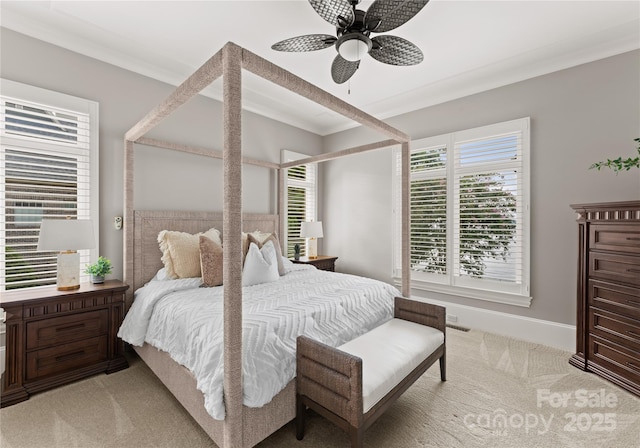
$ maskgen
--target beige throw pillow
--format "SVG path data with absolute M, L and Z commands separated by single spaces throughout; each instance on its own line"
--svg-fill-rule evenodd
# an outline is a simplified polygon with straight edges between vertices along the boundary
M 248 234 L 248 243 L 255 243 L 260 250 L 268 241 L 272 241 L 275 249 L 277 260 L 279 276 L 285 275 L 285 270 L 282 255 L 281 247 L 276 233 L 267 233 L 256 231 Z
M 190 234 L 185 232 L 171 231 L 164 230 L 159 233 L 158 238 L 160 249 L 162 253 L 162 261 L 166 269 L 168 276 L 173 279 L 181 278 L 201 277 L 199 236 L 203 235 L 215 242 L 221 245 L 220 233 L 217 229 L 213 228 L 206 232 L 195 234 Z
M 200 259 L 203 283 L 202 286 L 209 287 L 219 286 L 223 284 L 223 247 L 215 241 L 203 235 L 199 235 L 199 241 Z

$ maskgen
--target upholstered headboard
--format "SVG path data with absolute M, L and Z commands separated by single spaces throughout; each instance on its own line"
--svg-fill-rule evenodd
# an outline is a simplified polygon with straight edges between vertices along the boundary
M 157 241 L 158 233 L 163 230 L 171 230 L 192 233 L 203 232 L 213 227 L 217 229 L 222 233 L 223 229 L 223 214 L 219 212 L 158 211 L 134 211 L 134 253 L 133 280 L 128 280 L 132 285 L 132 292 L 142 286 L 152 278 L 163 265 L 161 259 L 161 252 Z M 257 230 L 265 232 L 279 232 L 279 216 L 268 214 L 243 214 L 243 231 L 250 232 Z

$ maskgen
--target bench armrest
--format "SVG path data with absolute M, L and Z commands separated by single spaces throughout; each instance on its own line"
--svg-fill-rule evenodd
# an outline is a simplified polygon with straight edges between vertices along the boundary
M 446 327 L 446 308 L 438 305 L 412 300 L 400 297 L 396 297 L 394 307 L 394 317 L 402 319 L 435 328 L 445 333 Z
M 304 336 L 298 336 L 297 341 L 297 354 L 296 391 L 298 395 L 305 396 L 338 415 L 345 416 L 347 421 L 359 427 L 362 420 L 363 411 L 362 398 L 362 359 Z

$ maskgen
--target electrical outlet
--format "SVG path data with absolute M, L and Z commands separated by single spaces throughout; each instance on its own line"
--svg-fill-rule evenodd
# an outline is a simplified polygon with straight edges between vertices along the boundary
M 121 230 L 122 228 L 123 219 L 121 216 L 118 216 L 114 217 L 114 228 L 117 230 Z
M 448 314 L 446 316 L 446 321 L 450 323 L 455 323 L 458 321 L 458 317 L 456 315 Z

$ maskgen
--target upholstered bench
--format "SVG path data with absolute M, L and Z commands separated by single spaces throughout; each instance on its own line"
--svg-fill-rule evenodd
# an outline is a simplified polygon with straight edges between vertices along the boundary
M 394 308 L 394 318 L 378 327 L 336 348 L 331 347 L 304 336 L 297 337 L 296 418 L 296 435 L 298 440 L 303 439 L 306 408 L 310 408 L 331 421 L 350 434 L 352 447 L 362 447 L 364 430 L 368 427 L 438 359 L 440 363 L 441 380 L 446 381 L 445 348 L 445 308 L 434 305 L 396 297 Z

